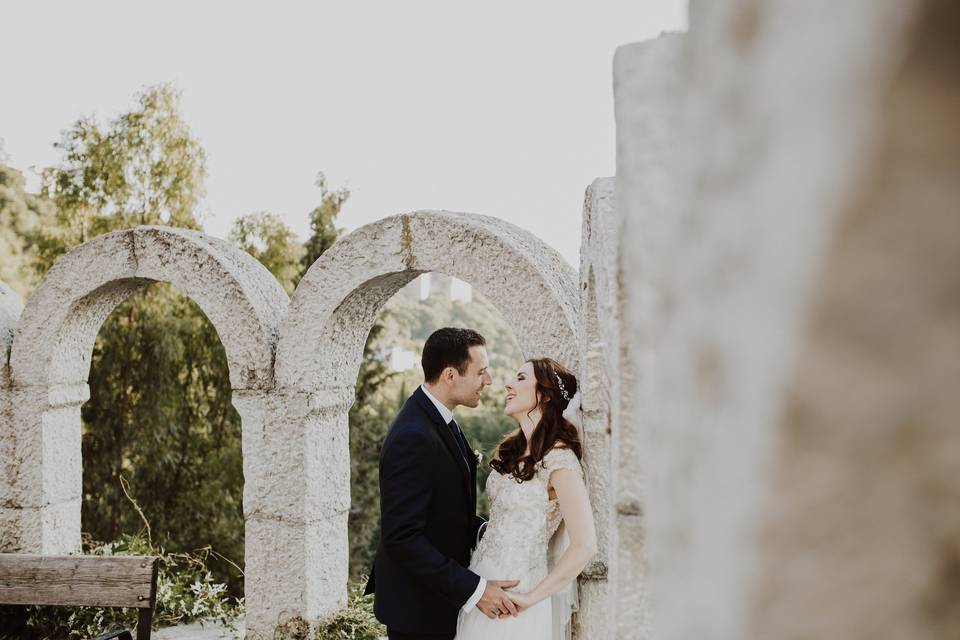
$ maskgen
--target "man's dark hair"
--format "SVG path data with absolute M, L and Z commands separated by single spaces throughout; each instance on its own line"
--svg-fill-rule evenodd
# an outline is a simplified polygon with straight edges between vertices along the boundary
M 424 345 L 421 361 L 425 380 L 429 382 L 435 382 L 446 367 L 453 366 L 460 374 L 464 374 L 470 360 L 469 349 L 473 346 L 484 346 L 486 342 L 483 336 L 476 331 L 470 329 L 446 327 L 437 330 L 429 336 Z

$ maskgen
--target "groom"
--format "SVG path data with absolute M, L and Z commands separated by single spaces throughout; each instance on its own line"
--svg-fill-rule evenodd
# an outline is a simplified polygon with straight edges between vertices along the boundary
M 486 524 L 476 513 L 476 469 L 477 461 L 452 415 L 456 406 L 478 407 L 482 390 L 491 383 L 484 338 L 473 329 L 443 328 L 434 332 L 425 343 L 421 359 L 425 381 L 404 404 L 390 428 L 381 450 L 379 469 L 381 508 L 381 537 L 366 593 L 375 592 L 375 615 L 387 627 L 390 640 L 401 640 L 417 638 L 451 639 L 455 636 L 458 611 L 477 607 L 490 618 L 518 613 L 504 589 L 516 586 L 516 581 L 486 580 L 467 569 L 470 555 Z

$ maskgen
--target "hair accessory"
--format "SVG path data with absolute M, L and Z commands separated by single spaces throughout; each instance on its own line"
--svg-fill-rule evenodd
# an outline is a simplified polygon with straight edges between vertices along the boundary
M 554 370 L 555 375 L 561 394 L 565 401 L 570 402 L 570 397 L 562 382 L 560 375 Z

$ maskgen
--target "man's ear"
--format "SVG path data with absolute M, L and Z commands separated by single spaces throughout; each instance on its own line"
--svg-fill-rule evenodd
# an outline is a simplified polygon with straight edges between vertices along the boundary
M 452 383 L 455 378 L 455 367 L 449 366 L 444 368 L 441 374 L 441 379 L 447 382 Z

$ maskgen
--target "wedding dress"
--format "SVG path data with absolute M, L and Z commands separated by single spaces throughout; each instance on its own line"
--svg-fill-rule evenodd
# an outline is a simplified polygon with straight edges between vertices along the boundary
M 565 448 L 554 448 L 546 454 L 531 480 L 519 483 L 510 475 L 505 476 L 493 470 L 485 483 L 491 506 L 490 519 L 485 533 L 471 559 L 470 569 L 487 580 L 520 580 L 512 592 L 525 593 L 536 587 L 547 575 L 550 567 L 565 546 L 565 535 L 558 501 L 548 497 L 549 474 L 558 469 L 572 469 L 583 475 L 581 463 L 573 452 Z M 555 640 L 568 637 L 571 612 L 575 601 L 576 580 L 557 594 L 538 603 L 517 616 L 491 619 L 475 607 L 468 613 L 459 615 L 456 640 Z

